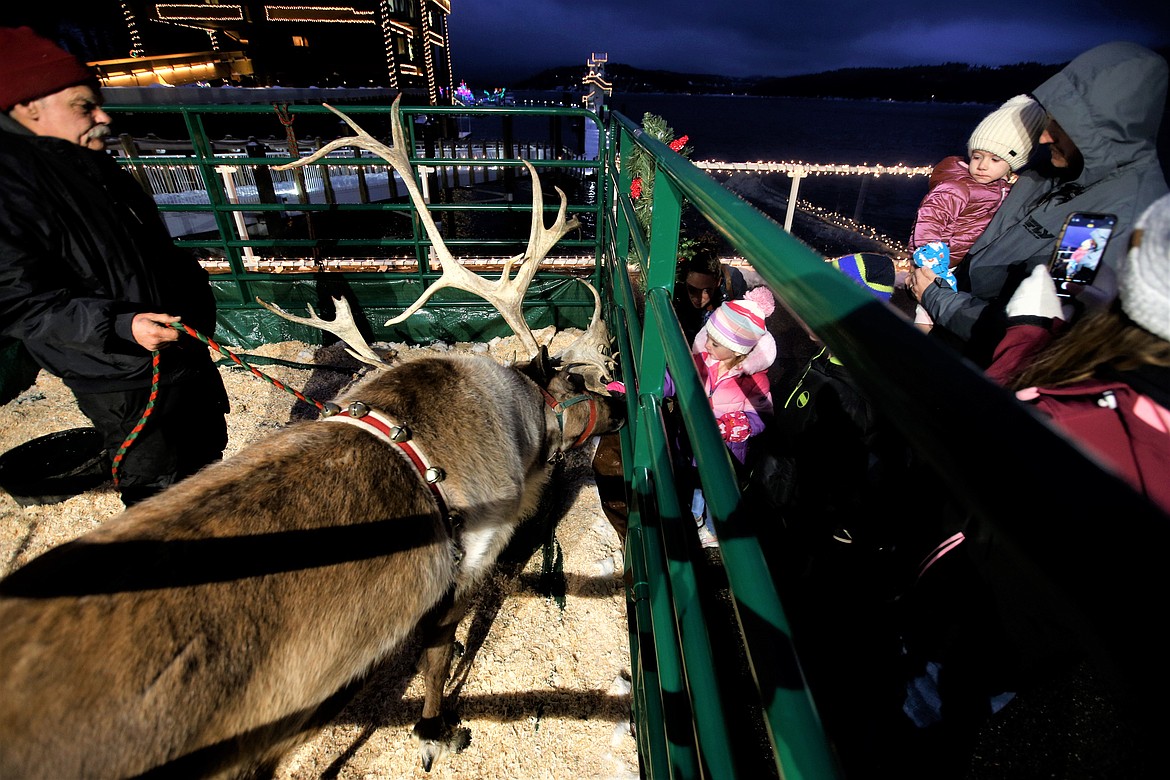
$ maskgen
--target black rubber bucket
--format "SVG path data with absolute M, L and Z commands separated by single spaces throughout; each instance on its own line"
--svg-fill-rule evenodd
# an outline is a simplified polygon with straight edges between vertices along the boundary
M 14 448 L 0 456 L 0 486 L 22 506 L 58 503 L 78 494 L 97 487 L 111 477 L 99 432 L 93 428 L 74 428 L 39 437 Z

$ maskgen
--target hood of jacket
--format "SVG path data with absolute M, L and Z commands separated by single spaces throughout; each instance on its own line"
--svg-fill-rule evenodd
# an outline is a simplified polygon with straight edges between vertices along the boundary
M 1034 90 L 1033 96 L 1068 135 L 1084 157 L 1084 168 L 1077 180 L 1083 187 L 1095 183 L 1120 167 L 1156 156 L 1156 140 L 1167 96 L 1168 70 L 1166 61 L 1154 52 L 1136 44 L 1125 42 L 1114 42 L 1097 46 L 1074 59 L 1063 69 Z
M 928 187 L 932 189 L 942 183 L 976 183 L 970 176 L 969 164 L 962 156 L 952 155 L 941 160 L 933 169 L 929 179 Z

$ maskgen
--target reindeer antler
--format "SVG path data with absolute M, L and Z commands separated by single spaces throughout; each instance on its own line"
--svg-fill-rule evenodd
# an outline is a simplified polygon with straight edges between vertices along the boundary
M 369 345 L 358 329 L 348 302 L 343 298 L 333 298 L 336 314 L 333 321 L 322 320 L 316 313 L 311 304 L 307 304 L 310 317 L 301 317 L 290 314 L 277 305 L 268 303 L 257 297 L 256 301 L 265 308 L 283 318 L 334 334 L 348 345 L 346 352 L 359 361 L 378 368 L 389 368 L 390 364 L 384 361 Z
M 543 222 L 543 199 L 540 181 L 533 166 L 523 160 L 532 178 L 533 196 L 532 217 L 528 247 L 524 252 L 505 259 L 499 279 L 493 281 L 467 270 L 457 262 L 443 243 L 431 216 L 424 208 L 420 208 L 420 216 L 431 238 L 442 269 L 441 276 L 432 283 L 415 302 L 400 314 L 384 323 L 391 325 L 405 320 L 422 308 L 437 291 L 444 288 L 460 289 L 478 295 L 491 303 L 529 351 L 529 356 L 533 358 L 539 351 L 539 345 L 524 317 L 522 303 L 527 290 L 540 264 L 549 251 L 565 234 L 579 226 L 577 219 L 566 220 L 567 197 L 559 188 L 560 204 L 556 219 L 551 227 L 545 228 Z M 510 275 L 514 265 L 520 266 L 514 277 Z
M 606 326 L 600 315 L 601 309 L 600 297 L 597 290 L 588 281 L 578 280 L 588 288 L 593 295 L 595 304 L 592 320 L 586 332 L 566 348 L 552 357 L 559 368 L 567 371 L 573 369 L 585 379 L 586 387 L 597 392 L 604 392 L 607 383 L 612 380 L 612 369 L 615 364 L 610 352 L 611 339 Z
M 534 358 L 539 352 L 539 345 L 523 315 L 522 301 L 540 264 L 551 248 L 568 232 L 579 227 L 577 219 L 566 220 L 567 198 L 561 188 L 555 188 L 560 198 L 558 213 L 551 227 L 544 227 L 542 187 L 534 167 L 527 161 L 522 161 L 531 176 L 533 195 L 531 226 L 527 250 L 505 260 L 500 278 L 493 281 L 469 271 L 457 262 L 447 247 L 415 181 L 401 126 L 399 96 L 392 105 L 392 147 L 378 141 L 342 112 L 328 105 L 324 105 L 349 125 L 357 135 L 337 139 L 323 146 L 311 156 L 274 168 L 283 170 L 311 163 L 342 147 L 358 147 L 371 152 L 388 162 L 401 178 L 417 211 L 441 265 L 442 273 L 411 306 L 384 324 L 390 325 L 402 322 L 422 308 L 435 292 L 444 288 L 460 289 L 482 297 L 493 305 Z M 513 265 L 521 266 L 515 277 L 510 277 Z

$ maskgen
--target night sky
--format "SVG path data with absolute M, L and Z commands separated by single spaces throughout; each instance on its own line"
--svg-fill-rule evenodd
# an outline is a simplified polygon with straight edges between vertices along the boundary
M 738 76 L 787 76 L 853 67 L 888 67 L 955 62 L 992 66 L 1022 62 L 1061 63 L 1098 44 L 1113 40 L 1129 40 L 1155 48 L 1170 45 L 1170 3 L 1163 0 L 991 0 L 958 6 L 938 0 L 740 0 L 731 3 L 697 0 L 453 0 L 449 24 L 456 77 L 504 86 L 554 66 L 584 65 L 592 52 L 606 52 L 609 61 L 646 69 Z
M 646 69 L 734 76 L 780 76 L 806 74 L 851 67 L 896 67 L 954 62 L 991 66 L 1024 62 L 1063 63 L 1095 45 L 1112 40 L 1129 40 L 1154 48 L 1170 46 L 1170 0 L 990 0 L 959 7 L 941 0 L 630 0 L 451 0 L 450 30 L 454 76 L 480 88 L 508 86 L 552 67 L 583 66 L 593 52 L 608 54 L 608 61 Z M 0 24 L 64 24 L 76 30 L 74 38 L 110 37 L 121 44 L 125 29 L 118 0 L 91 0 L 82 4 L 10 2 L 0 3 Z

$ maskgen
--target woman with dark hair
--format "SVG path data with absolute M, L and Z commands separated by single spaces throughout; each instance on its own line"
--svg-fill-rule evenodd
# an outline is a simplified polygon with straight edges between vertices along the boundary
M 711 239 L 700 239 L 689 256 L 679 258 L 677 269 L 674 302 L 676 313 L 689 343 L 693 341 L 709 317 L 724 301 L 742 299 L 747 291 L 747 282 L 739 269 L 720 261 L 716 242 Z

